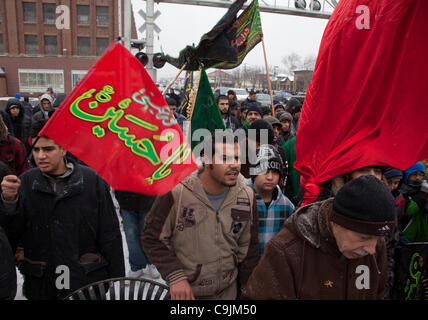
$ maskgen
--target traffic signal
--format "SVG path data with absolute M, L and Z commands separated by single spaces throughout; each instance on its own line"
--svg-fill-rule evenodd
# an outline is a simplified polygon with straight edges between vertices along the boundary
M 148 58 L 147 54 L 146 54 L 143 52 L 138 52 L 135 56 L 140 62 L 143 66 L 146 66 L 148 62 Z

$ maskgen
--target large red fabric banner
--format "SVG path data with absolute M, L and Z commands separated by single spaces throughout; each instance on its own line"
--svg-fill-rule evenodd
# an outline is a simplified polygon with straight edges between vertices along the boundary
M 172 116 L 164 98 L 140 62 L 124 47 L 119 42 L 114 42 L 93 66 L 56 111 L 40 133 L 50 138 L 94 169 L 116 190 L 129 191 L 151 195 L 163 194 L 167 192 L 197 168 L 191 149 L 174 117 Z
M 313 202 L 317 197 L 324 182 L 334 177 L 368 165 L 379 165 L 390 166 L 403 170 L 420 160 L 428 158 L 428 108 L 426 95 L 428 91 L 428 32 L 428 0 L 371 0 L 341 0 L 332 15 L 324 32 L 312 80 L 308 88 L 297 132 L 296 143 L 297 157 L 295 167 L 301 174 L 301 185 L 304 196 L 304 205 Z

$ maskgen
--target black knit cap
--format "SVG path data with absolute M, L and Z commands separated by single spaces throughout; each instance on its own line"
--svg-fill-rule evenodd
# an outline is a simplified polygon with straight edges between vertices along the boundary
M 365 234 L 381 236 L 389 234 L 394 228 L 395 223 L 394 220 L 395 217 L 394 210 L 395 201 L 390 191 L 384 182 L 372 175 L 364 175 L 345 184 L 338 192 L 333 202 L 333 211 L 329 219 L 347 229 L 357 232 Z
M 255 139 L 256 137 L 256 142 L 261 143 L 261 129 L 265 129 L 267 130 L 268 138 L 268 142 L 267 140 L 268 145 L 273 143 L 274 135 L 274 131 L 272 126 L 270 123 L 263 119 L 257 119 L 259 120 L 255 120 L 250 126 L 249 129 L 254 130 L 256 130 L 256 134 Z M 249 134 L 249 139 L 253 136 Z

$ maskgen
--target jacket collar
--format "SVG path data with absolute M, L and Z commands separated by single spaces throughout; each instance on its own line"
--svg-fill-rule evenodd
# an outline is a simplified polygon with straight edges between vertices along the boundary
M 338 248 L 334 237 L 330 228 L 329 216 L 332 208 L 334 198 L 331 198 L 324 201 L 316 202 L 301 208 L 293 214 L 291 222 L 293 223 L 298 235 L 311 245 L 321 250 L 339 258 L 343 255 Z
M 198 169 L 180 183 L 185 187 L 199 200 L 203 203 L 211 208 L 215 211 L 215 209 L 212 205 L 210 200 L 209 200 L 203 187 L 200 179 L 198 173 Z M 240 191 L 246 186 L 246 182 L 244 177 L 240 173 L 238 176 L 237 183 L 235 186 L 231 187 L 226 197 L 221 206 L 220 210 L 231 203 L 236 202 L 236 199 Z
M 70 170 L 69 170 L 63 175 L 59 178 L 68 179 L 65 183 L 63 192 L 61 195 L 57 195 L 61 198 L 71 196 L 81 193 L 83 190 L 83 174 L 81 169 L 76 163 L 68 161 L 67 166 Z M 32 190 L 45 193 L 56 195 L 52 188 L 48 177 L 45 175 L 37 168 L 34 181 L 33 179 Z

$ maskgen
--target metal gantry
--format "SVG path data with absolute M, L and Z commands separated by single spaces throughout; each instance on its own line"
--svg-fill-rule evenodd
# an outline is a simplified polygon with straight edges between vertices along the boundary
M 260 0 L 259 7 L 261 12 L 266 12 L 278 14 L 283 14 L 324 19 L 329 19 L 339 0 Z M 153 81 L 157 82 L 156 70 L 153 66 L 152 62 L 154 42 L 154 32 L 160 32 L 160 28 L 153 21 L 160 15 L 159 11 L 154 12 L 154 3 L 164 3 L 203 6 L 222 8 L 229 8 L 234 0 L 146 0 L 146 13 L 140 11 L 139 14 L 142 15 L 145 21 L 144 25 L 140 27 L 140 32 L 146 31 L 145 44 L 147 48 L 147 54 L 149 61 L 146 69 L 152 77 Z M 242 9 L 244 9 L 250 5 L 251 0 L 247 0 Z M 130 39 L 130 34 L 124 33 L 124 39 Z M 125 12 L 125 18 L 131 12 Z M 126 3 L 132 0 L 122 0 Z M 124 31 L 127 32 L 127 27 Z

